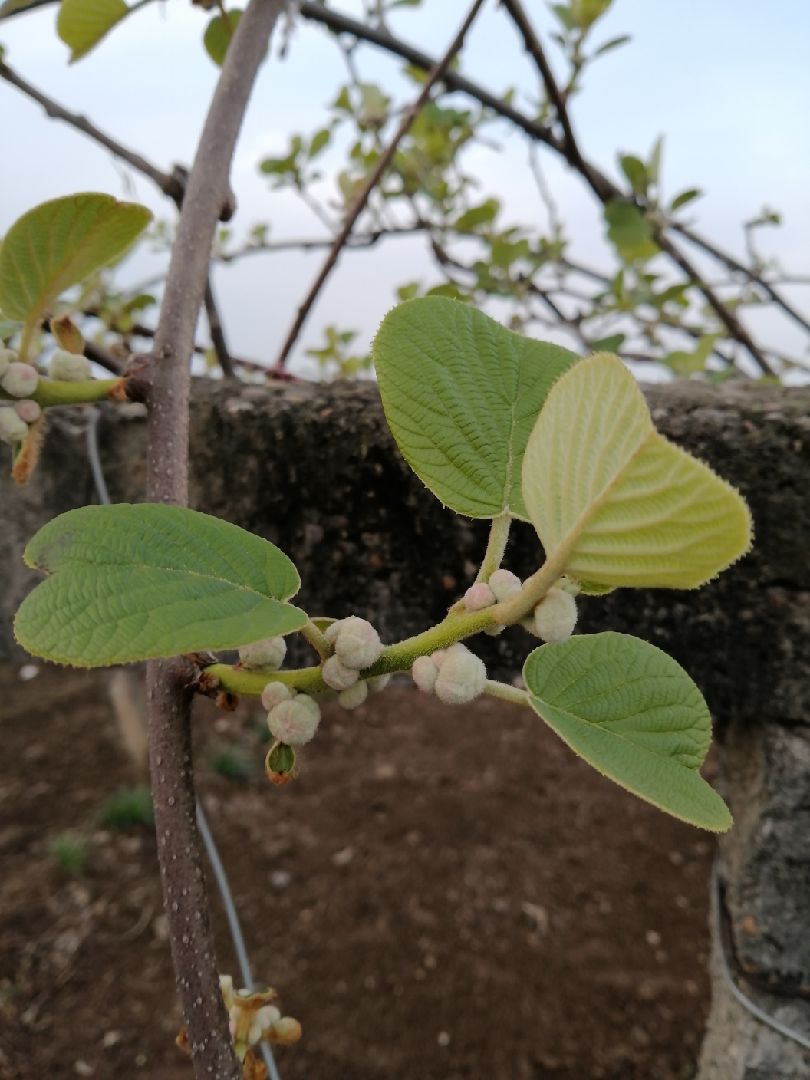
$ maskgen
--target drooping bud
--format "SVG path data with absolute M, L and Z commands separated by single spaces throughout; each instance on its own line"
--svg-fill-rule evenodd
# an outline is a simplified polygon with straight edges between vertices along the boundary
M 0 406 L 0 440 L 12 445 L 22 442 L 28 434 L 28 426 L 12 407 Z
M 432 656 L 421 656 L 416 658 L 412 666 L 411 673 L 413 679 L 418 688 L 424 692 L 431 693 L 434 688 L 438 674 L 438 668 Z
M 265 771 L 268 779 L 276 786 L 282 786 L 293 779 L 296 756 L 294 748 L 282 742 L 275 742 L 267 754 L 265 760 Z
M 345 666 L 359 670 L 364 669 L 375 663 L 382 653 L 383 647 L 376 629 L 367 621 L 356 616 L 350 616 L 340 622 L 334 644 L 336 655 Z
M 546 642 L 559 642 L 567 640 L 571 635 L 576 625 L 577 617 L 576 601 L 569 592 L 555 586 L 548 591 L 544 598 L 534 609 L 534 625 L 536 634 Z
M 36 369 L 30 364 L 18 362 L 11 362 L 0 380 L 0 384 L 7 394 L 16 398 L 29 398 L 36 390 L 39 379 Z
M 270 731 L 276 739 L 290 746 L 298 746 L 307 743 L 315 736 L 320 720 L 320 708 L 313 698 L 304 694 L 300 694 L 291 700 L 282 702 L 272 708 L 268 714 L 267 723 Z
M 481 610 L 493 605 L 496 601 L 495 593 L 488 583 L 482 582 L 477 582 L 469 587 L 465 593 L 463 599 L 464 606 L 468 612 L 473 612 Z
M 488 583 L 493 592 L 498 603 L 502 602 L 519 592 L 522 586 L 521 579 L 516 575 L 508 570 L 501 568 L 491 574 Z
M 358 669 L 346 666 L 336 654 L 326 660 L 322 667 L 322 676 L 325 683 L 332 689 L 339 691 L 346 690 L 357 682 L 359 675 Z
M 287 647 L 285 639 L 279 635 L 240 647 L 239 652 L 240 663 L 245 668 L 251 670 L 261 669 L 276 670 L 281 666 L 286 655 Z
M 36 401 L 28 399 L 24 399 L 16 402 L 14 406 L 16 412 L 19 417 L 28 424 L 33 423 L 39 419 L 42 414 L 42 410 L 40 406 Z
M 388 673 L 370 678 L 367 681 L 368 688 L 370 693 L 378 693 L 384 690 L 388 685 L 392 678 L 392 674 Z
M 364 703 L 368 696 L 368 684 L 364 681 L 358 681 L 351 687 L 339 693 L 337 700 L 342 707 L 348 710 L 352 710 L 358 707 Z
M 299 1041 L 302 1034 L 302 1028 L 300 1022 L 295 1018 L 288 1016 L 282 1016 L 272 1027 L 269 1031 L 267 1036 L 270 1042 L 275 1045 L 290 1045 Z
M 292 699 L 293 693 L 287 685 L 278 681 L 270 681 L 264 688 L 261 695 L 261 702 L 264 708 L 269 711 L 277 705 L 281 703 Z
M 458 643 L 448 649 L 439 669 L 434 688 L 437 697 L 446 704 L 462 704 L 472 701 L 483 692 L 487 673 L 483 661 L 462 644 Z
M 67 351 L 63 349 L 59 349 L 54 352 L 49 362 L 49 374 L 52 379 L 63 381 L 83 381 L 91 378 L 92 374 L 90 362 L 85 356 Z

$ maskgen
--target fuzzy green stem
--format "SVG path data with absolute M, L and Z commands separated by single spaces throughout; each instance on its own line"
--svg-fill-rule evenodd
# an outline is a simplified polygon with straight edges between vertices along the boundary
M 487 680 L 484 687 L 484 694 L 522 706 L 529 706 L 529 696 L 527 691 L 507 684 L 492 680 Z
M 309 620 L 300 632 L 312 646 L 323 661 L 331 655 L 333 649 L 323 633 L 312 620 Z
M 36 390 L 30 396 L 29 400 L 33 400 L 43 407 L 86 404 L 104 401 L 115 395 L 123 387 L 125 380 L 120 378 L 110 379 L 93 379 L 73 381 L 56 380 L 40 377 Z M 0 390 L 0 398 L 13 401 L 19 400 Z
M 487 582 L 494 571 L 499 568 L 503 559 L 508 539 L 512 519 L 510 514 L 505 513 L 492 519 L 486 551 L 480 568 L 475 580 Z

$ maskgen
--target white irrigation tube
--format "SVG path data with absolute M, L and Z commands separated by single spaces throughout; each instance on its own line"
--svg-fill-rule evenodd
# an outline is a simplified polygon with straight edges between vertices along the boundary
M 239 967 L 242 983 L 246 989 L 253 989 L 254 985 L 250 963 L 238 915 L 225 870 L 201 803 L 196 799 L 196 820 L 221 898 Z M 86 431 L 86 447 L 91 471 L 99 503 L 108 506 L 111 502 L 99 454 L 97 429 L 100 412 L 97 408 L 89 407 Z M 270 1044 L 262 1041 L 260 1048 L 264 1062 L 267 1067 L 270 1080 L 281 1080 Z

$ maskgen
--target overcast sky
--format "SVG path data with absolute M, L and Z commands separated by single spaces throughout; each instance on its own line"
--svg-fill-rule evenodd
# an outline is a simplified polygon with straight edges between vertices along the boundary
M 616 150 L 646 154 L 658 133 L 665 133 L 664 186 L 669 195 L 696 184 L 708 193 L 693 209 L 698 225 L 716 241 L 743 255 L 741 223 L 767 203 L 783 212 L 786 225 L 763 236 L 763 248 L 797 272 L 810 274 L 810 143 L 808 139 L 810 4 L 789 0 L 682 0 L 678 3 L 616 0 L 593 42 L 630 31 L 634 41 L 595 64 L 571 110 L 585 153 L 614 176 Z M 80 111 L 164 168 L 191 157 L 217 73 L 199 43 L 208 16 L 184 2 L 172 0 L 137 12 L 86 59 L 71 67 L 54 30 L 55 7 L 0 23 L 0 38 L 9 64 L 67 107 Z M 295 30 L 287 59 L 264 64 L 238 149 L 232 180 L 239 199 L 236 233 L 258 220 L 272 221 L 274 238 L 323 235 L 318 222 L 294 197 L 272 192 L 256 168 L 260 157 L 286 149 L 291 131 L 311 133 L 324 121 L 324 108 L 345 76 L 338 49 L 322 30 L 302 21 Z M 123 169 L 102 149 L 54 120 L 5 83 L 0 83 L 3 159 L 0 175 L 0 233 L 20 214 L 41 200 L 82 190 L 102 190 L 140 200 L 168 219 L 170 209 L 147 181 Z M 216 280 L 233 352 L 271 361 L 320 257 L 295 253 L 253 260 L 217 272 Z M 435 281 L 422 240 L 392 240 L 370 252 L 345 255 L 304 334 L 304 345 L 318 345 L 326 322 L 361 330 L 366 341 L 394 299 L 394 285 L 418 277 Z M 496 92 L 516 84 L 526 95 L 536 92 L 535 72 L 522 54 L 510 22 L 492 0 L 469 36 L 461 70 Z M 505 222 L 543 221 L 544 211 L 526 163 L 525 141 L 502 125 L 492 129 L 500 151 L 475 150 L 482 195 L 494 194 L 505 203 Z M 580 256 L 596 263 L 604 257 L 600 211 L 580 181 L 544 152 L 544 169 Z M 394 30 L 437 56 L 453 36 L 469 0 L 426 0 L 424 13 L 405 10 L 392 19 Z M 392 86 L 405 101 L 415 91 L 399 75 L 401 64 L 368 46 L 358 54 L 362 76 Z M 798 338 L 788 324 L 760 315 L 751 324 L 777 346 L 796 349 Z M 131 260 L 126 274 L 136 280 L 159 265 L 146 253 Z M 543 32 L 553 24 L 545 3 L 526 1 Z M 796 287 L 790 295 L 807 310 L 810 288 Z M 332 5 L 358 16 L 357 0 L 333 0 Z

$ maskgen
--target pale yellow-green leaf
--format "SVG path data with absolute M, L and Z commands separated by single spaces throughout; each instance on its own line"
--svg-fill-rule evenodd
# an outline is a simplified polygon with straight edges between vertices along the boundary
M 93 49 L 98 43 L 114 26 L 129 14 L 129 9 L 124 0 L 62 0 L 57 18 L 57 32 L 59 37 L 71 49 L 70 62 L 74 62 L 80 59 Z
M 705 583 L 743 555 L 751 544 L 751 518 L 746 504 L 737 491 L 700 462 L 656 432 L 645 401 L 634 378 L 617 357 L 599 353 L 570 368 L 555 384 L 528 440 L 523 465 L 523 497 L 548 558 L 556 560 L 573 578 L 604 586 L 693 588 Z

